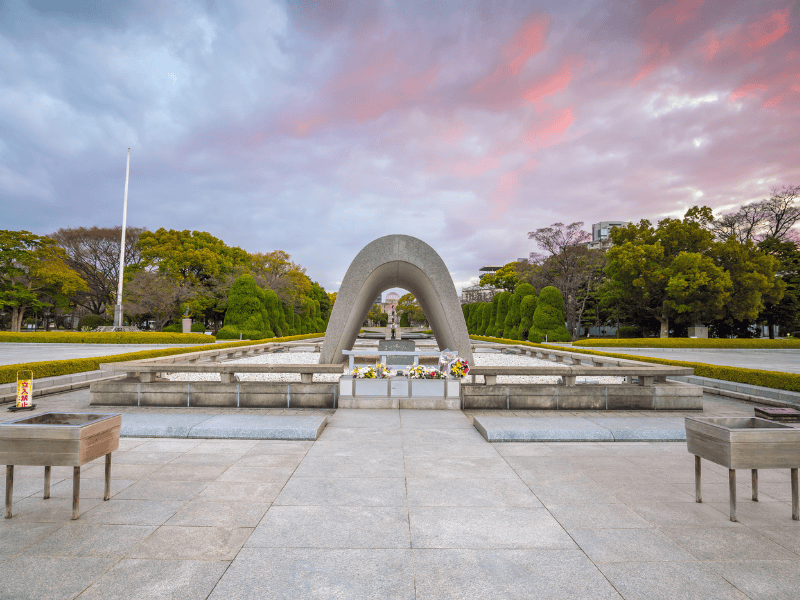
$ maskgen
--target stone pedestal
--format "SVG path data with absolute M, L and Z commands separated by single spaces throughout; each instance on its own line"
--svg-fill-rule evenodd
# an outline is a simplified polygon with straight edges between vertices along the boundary
M 708 339 L 708 327 L 700 325 L 696 325 L 688 328 L 688 338 L 697 338 Z
M 182 321 L 182 331 L 184 334 L 187 333 L 191 333 L 192 319 L 190 318 L 183 318 Z

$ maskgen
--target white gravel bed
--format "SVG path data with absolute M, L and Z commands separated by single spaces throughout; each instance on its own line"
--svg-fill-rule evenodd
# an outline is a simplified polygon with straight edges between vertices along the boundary
M 311 352 L 289 352 L 285 353 L 263 354 L 231 361 L 225 361 L 226 364 L 319 364 L 320 353 Z M 475 366 L 554 366 L 555 362 L 526 356 L 501 354 L 475 353 L 474 358 Z M 300 374 L 291 374 L 271 373 L 267 374 L 241 373 L 237 377 L 242 381 L 267 381 L 300 382 Z M 556 384 L 560 378 L 556 376 L 498 376 L 497 383 L 529 383 Z M 175 373 L 167 375 L 171 381 L 221 381 L 218 373 Z M 623 384 L 623 377 L 605 377 L 591 376 L 577 378 L 577 382 L 589 380 L 602 384 Z M 314 374 L 314 382 L 337 382 L 340 376 L 336 374 Z M 477 382 L 483 383 L 483 376 L 477 376 Z

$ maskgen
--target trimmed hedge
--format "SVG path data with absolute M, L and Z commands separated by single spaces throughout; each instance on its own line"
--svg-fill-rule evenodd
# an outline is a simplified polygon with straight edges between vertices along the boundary
M 731 339 L 719 338 L 703 339 L 681 338 L 647 338 L 625 339 L 608 339 L 594 338 L 574 342 L 572 346 L 591 347 L 646 348 L 709 348 L 732 349 L 800 349 L 800 339 L 791 338 L 773 339 L 749 339 L 743 338 Z
M 674 366 L 694 368 L 694 374 L 698 376 L 751 385 L 796 392 L 800 392 L 800 374 L 733 367 L 683 361 L 678 361 L 651 357 L 603 352 L 543 344 L 481 336 L 470 336 L 470 339 L 514 345 L 521 345 L 536 346 L 552 350 L 567 351 L 585 354 Z
M 568 350 L 573 352 L 660 364 L 694 368 L 694 375 L 738 383 L 796 392 L 800 392 L 800 374 L 752 369 L 664 359 L 642 356 L 602 352 L 573 348 Z M 542 344 L 543 347 L 555 350 L 565 350 L 565 347 L 557 347 Z
M 23 333 L 0 332 L 0 343 L 59 343 L 112 344 L 202 344 L 216 341 L 213 336 L 197 333 L 187 334 L 163 332 L 53 332 Z
M 229 343 L 200 345 L 186 348 L 176 348 L 140 351 L 107 356 L 16 364 L 0 366 L 0 383 L 10 383 L 16 381 L 16 373 L 20 370 L 32 370 L 35 379 L 98 370 L 101 363 L 122 362 L 204 351 L 254 345 L 254 341 L 238 341 Z M 304 335 L 290 336 L 259 341 L 260 343 L 269 342 L 281 342 L 298 340 L 324 336 L 324 332 Z M 206 339 L 210 336 L 202 336 Z

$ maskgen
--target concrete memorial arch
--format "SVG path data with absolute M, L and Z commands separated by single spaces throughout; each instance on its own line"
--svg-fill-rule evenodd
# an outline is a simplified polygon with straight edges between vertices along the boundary
M 415 296 L 427 318 L 440 349 L 450 348 L 473 364 L 470 340 L 458 297 L 450 273 L 438 253 L 426 243 L 414 237 L 403 235 L 389 235 L 375 240 L 363 248 L 354 259 L 343 280 L 330 318 L 321 352 L 320 364 L 332 364 L 346 362 L 342 351 L 352 349 L 360 329 L 377 295 L 387 289 L 394 287 L 406 289 Z

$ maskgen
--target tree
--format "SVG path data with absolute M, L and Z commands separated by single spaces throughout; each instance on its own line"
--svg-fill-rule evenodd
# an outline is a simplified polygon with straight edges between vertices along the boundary
M 535 295 L 536 291 L 534 287 L 526 282 L 518 285 L 512 295 L 507 315 L 504 324 L 504 337 L 516 340 L 521 339 L 520 335 L 521 313 L 521 303 L 524 298 L 530 295 Z
M 507 313 L 508 315 L 510 301 L 513 293 L 506 291 L 498 293 L 495 297 L 499 299 L 498 300 L 493 337 L 504 337 L 505 333 L 504 329 Z
M 564 326 L 565 320 L 564 300 L 560 291 L 552 286 L 547 286 L 541 290 L 532 320 L 532 324 L 528 340 L 539 342 L 544 341 L 571 341 L 571 336 Z
M 668 218 L 660 221 L 656 229 L 647 220 L 612 229 L 611 235 L 614 245 L 607 253 L 606 280 L 603 291 L 634 313 L 648 314 L 659 321 L 661 337 L 669 337 L 670 319 L 683 323 L 690 323 L 719 316 L 732 288 L 730 276 L 706 255 L 713 246 L 713 237 L 708 228 L 710 209 L 696 207 L 687 211 L 683 221 Z
M 396 309 L 396 313 L 401 314 L 401 327 L 410 327 L 412 323 L 417 324 L 426 323 L 427 320 L 422 309 L 413 294 L 406 292 L 398 301 Z M 406 325 L 402 323 L 410 323 Z
M 522 299 L 520 307 L 521 319 L 519 327 L 519 339 L 525 340 L 529 339 L 529 333 L 532 326 L 533 317 L 538 303 L 538 298 L 536 294 L 526 296 Z
M 800 185 L 789 185 L 778 188 L 773 188 L 770 198 L 744 205 L 737 212 L 724 215 L 715 221 L 713 226 L 715 232 L 721 240 L 732 238 L 742 243 L 749 241 L 756 243 L 772 237 L 780 241 L 799 241 L 800 235 L 794 227 L 800 220 Z
M 11 331 L 19 332 L 26 312 L 31 309 L 40 309 L 54 304 L 68 302 L 68 297 L 87 288 L 86 284 L 77 273 L 68 267 L 65 261 L 66 253 L 50 238 L 39 236 L 26 231 L 14 231 L 0 230 L 0 309 L 11 309 Z
M 483 275 L 480 279 L 480 286 L 490 286 L 495 288 L 513 292 L 516 286 L 519 282 L 519 275 L 515 265 L 518 263 L 508 263 L 496 272 Z
M 487 333 L 491 320 L 494 303 L 485 303 L 482 307 L 480 313 L 480 324 L 477 333 L 482 336 L 490 334 Z
M 762 251 L 778 260 L 777 274 L 784 286 L 784 296 L 776 301 L 772 297 L 764 300 L 765 307 L 759 316 L 766 319 L 770 338 L 775 338 L 775 326 L 779 326 L 782 331 L 793 332 L 800 329 L 800 250 L 795 242 L 782 242 L 773 237 L 764 240 L 758 244 L 758 248 Z
M 225 315 L 224 327 L 233 329 L 232 333 L 248 333 L 250 338 L 256 337 L 261 338 L 274 337 L 274 332 L 271 325 L 264 292 L 256 283 L 252 275 L 245 274 L 238 277 L 232 286 L 228 297 L 227 308 Z
M 274 290 L 282 301 L 298 306 L 303 303 L 303 298 L 311 294 L 313 285 L 304 268 L 291 260 L 291 256 L 287 252 L 279 250 L 267 253 L 258 253 L 250 254 L 250 269 L 260 286 Z
M 585 297 L 596 289 L 600 282 L 605 264 L 605 253 L 601 250 L 589 250 L 585 244 L 592 238 L 589 233 L 582 230 L 583 222 L 574 222 L 567 226 L 562 223 L 556 223 L 546 228 L 541 228 L 527 234 L 548 254 L 531 253 L 531 259 L 540 266 L 536 275 L 545 284 L 558 288 L 563 295 L 565 303 L 566 321 L 573 340 L 578 338 L 580 324 L 585 305 Z
M 72 298 L 75 304 L 84 308 L 93 314 L 102 315 L 106 313 L 107 307 L 115 303 L 119 274 L 121 227 L 104 228 L 96 227 L 62 228 L 49 236 L 66 252 L 65 263 L 82 277 L 89 287 L 85 290 L 76 291 Z M 126 275 L 132 278 L 139 269 L 140 260 L 138 242 L 139 237 L 145 228 L 126 227 L 124 266 Z
M 160 331 L 170 319 L 180 317 L 180 305 L 192 296 L 192 291 L 190 286 L 187 282 L 152 271 L 141 271 L 133 279 L 124 283 L 123 302 L 125 313 L 139 316 L 143 319 L 150 317 L 155 321 L 155 328 Z

